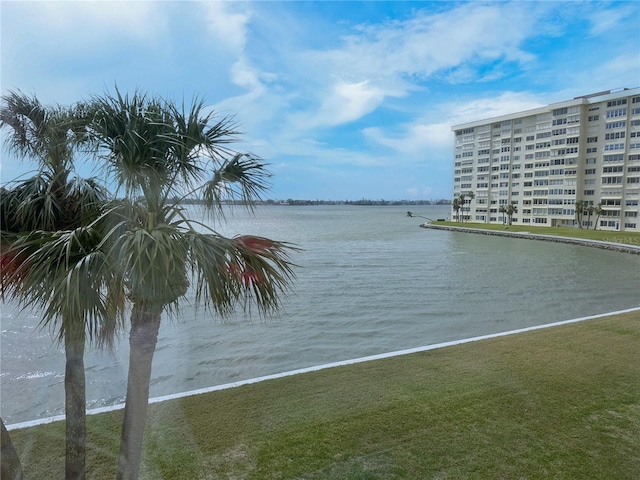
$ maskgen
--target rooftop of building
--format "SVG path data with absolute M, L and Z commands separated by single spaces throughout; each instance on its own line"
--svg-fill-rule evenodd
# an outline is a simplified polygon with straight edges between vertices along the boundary
M 618 88 L 575 97 L 569 100 L 553 103 L 533 109 L 508 114 L 499 116 L 486 118 L 452 126 L 450 130 L 454 131 L 465 128 L 469 128 L 484 125 L 490 123 L 498 122 L 547 113 L 555 109 L 569 106 L 598 103 L 614 99 L 638 95 L 640 95 L 640 87 L 628 88 Z

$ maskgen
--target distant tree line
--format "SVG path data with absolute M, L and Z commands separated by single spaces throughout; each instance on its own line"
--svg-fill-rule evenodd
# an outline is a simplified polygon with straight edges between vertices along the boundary
M 355 200 L 316 200 L 294 199 L 287 199 L 283 200 L 277 199 L 268 199 L 264 200 L 255 201 L 253 205 L 292 205 L 296 206 L 319 205 L 374 205 L 391 206 L 414 205 L 450 205 L 452 201 L 447 199 L 429 200 L 373 200 L 367 199 Z M 198 199 L 176 199 L 173 201 L 188 205 L 195 204 L 202 204 L 204 200 Z M 224 201 L 225 204 L 241 205 L 244 203 L 240 200 L 238 201 Z

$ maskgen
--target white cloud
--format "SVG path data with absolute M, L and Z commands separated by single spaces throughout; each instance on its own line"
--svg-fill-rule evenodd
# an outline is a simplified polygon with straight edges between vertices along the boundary
M 2 88 L 19 88 L 27 92 L 35 91 L 43 102 L 68 102 L 78 100 L 81 95 L 112 87 L 120 68 L 135 69 L 140 62 L 132 60 L 129 52 L 144 53 L 148 56 L 162 55 L 168 36 L 164 34 L 168 23 L 164 8 L 160 8 L 157 2 L 113 2 L 54 1 L 50 2 L 2 2 Z
M 624 87 L 631 88 L 640 86 L 640 51 L 637 50 L 625 53 L 613 58 L 592 71 L 583 73 L 576 78 L 576 83 L 587 85 L 601 85 L 600 90 L 605 90 Z
M 260 80 L 260 72 L 256 69 L 247 64 L 246 59 L 242 58 L 234 63 L 231 69 L 231 79 L 234 84 L 246 88 L 252 92 L 252 95 L 256 96 L 260 94 L 264 89 L 262 82 Z
M 437 13 L 422 10 L 405 20 L 358 27 L 352 34 L 341 39 L 339 48 L 303 50 L 306 40 L 299 41 L 272 29 L 283 28 L 261 9 L 251 12 L 228 2 L 214 2 L 207 17 L 209 32 L 236 52 L 236 59 L 229 73 L 229 80 L 246 91 L 216 104 L 217 111 L 238 112 L 242 123 L 264 156 L 301 152 L 295 142 L 310 148 L 302 139 L 318 135 L 317 128 L 325 130 L 355 122 L 384 106 L 389 107 L 389 99 L 401 99 L 425 88 L 434 77 L 459 82 L 489 81 L 502 77 L 507 63 L 525 64 L 535 59 L 522 46 L 527 38 L 538 34 L 538 23 L 547 8 L 518 3 L 466 4 Z M 512 94 L 505 94 L 497 99 L 465 103 L 466 109 L 455 115 L 449 110 L 435 122 L 425 118 L 389 129 L 373 126 L 362 130 L 366 137 L 374 143 L 416 159 L 423 158 L 425 149 L 443 151 L 450 148 L 452 123 L 487 117 L 538 106 Z M 274 38 L 278 45 L 280 67 L 277 77 L 267 73 L 271 59 L 254 54 L 257 38 Z M 325 148 L 315 145 L 314 149 L 321 155 Z M 288 42 L 278 42 L 278 38 L 287 38 Z
M 239 54 L 245 50 L 247 39 L 247 28 L 252 16 L 251 11 L 246 8 L 246 4 L 236 4 L 232 2 L 222 1 L 207 1 L 202 4 L 205 8 L 205 19 L 209 34 L 220 44 L 227 50 Z
M 545 10 L 541 8 L 532 8 L 531 4 L 505 3 L 478 4 L 470 3 L 439 13 L 420 11 L 409 19 L 359 27 L 356 32 L 343 38 L 341 47 L 307 52 L 305 62 L 301 69 L 307 86 L 304 92 L 312 106 L 305 114 L 295 116 L 294 124 L 308 127 L 340 125 L 357 120 L 385 105 L 389 98 L 400 98 L 422 89 L 434 78 L 449 79 L 451 83 L 495 80 L 505 75 L 505 66 L 510 63 L 525 64 L 536 58 L 521 47 L 527 38 L 537 34 L 536 23 Z
M 332 72 L 348 72 L 353 81 L 371 80 L 375 82 L 393 77 L 407 77 L 419 80 L 427 78 L 436 72 L 483 60 L 497 60 L 504 59 L 517 62 L 529 62 L 533 57 L 520 48 L 520 44 L 534 32 L 534 27 L 539 14 L 535 10 L 516 4 L 466 4 L 442 13 L 432 14 L 420 12 L 409 20 L 392 22 L 380 25 L 361 27 L 359 34 L 346 37 L 342 48 L 315 54 L 319 64 L 324 64 Z
M 607 9 L 604 11 L 598 10 L 589 15 L 589 20 L 592 24 L 589 33 L 596 36 L 601 35 L 617 27 L 621 22 L 627 18 L 632 17 L 637 15 L 637 11 L 631 4 L 627 5 L 622 5 L 615 9 Z
M 398 135 L 392 136 L 381 128 L 377 127 L 371 127 L 363 130 L 363 134 L 368 138 L 378 144 L 389 148 L 404 155 L 408 159 L 422 159 L 432 150 L 437 149 L 448 148 L 451 144 L 451 124 L 447 122 L 441 123 L 428 124 L 418 123 L 405 126 L 402 132 Z
M 550 101 L 541 101 L 538 96 L 527 92 L 514 92 L 508 91 L 496 96 L 480 98 L 471 101 L 467 100 L 457 105 L 449 105 L 448 108 L 450 112 L 449 119 L 451 125 L 471 122 L 475 120 L 490 118 L 533 109 L 546 105 Z
M 547 104 L 537 100 L 537 96 L 525 93 L 506 92 L 497 96 L 471 100 L 465 100 L 456 104 L 446 103 L 439 105 L 437 109 L 432 112 L 429 118 L 418 118 L 414 122 L 396 126 L 391 129 L 385 129 L 381 127 L 371 127 L 363 129 L 362 133 L 371 141 L 378 145 L 382 145 L 400 154 L 405 161 L 427 161 L 431 158 L 437 158 L 448 155 L 452 152 L 453 139 L 451 129 L 453 125 L 470 122 L 476 119 L 490 118 L 536 108 Z
M 53 1 L 49 2 L 13 2 L 3 5 L 3 9 L 9 8 L 14 22 L 13 26 L 23 30 L 24 35 L 33 38 L 41 37 L 55 39 L 55 43 L 49 45 L 52 50 L 73 48 L 76 42 L 78 48 L 86 48 L 86 42 L 94 43 L 103 42 L 105 46 L 119 41 L 118 35 L 136 38 L 161 36 L 166 21 L 154 2 L 94 1 Z M 3 24 L 3 28 L 8 26 L 14 31 L 11 25 Z
M 306 128 L 320 126 L 320 127 L 341 125 L 358 119 L 376 109 L 384 100 L 385 94 L 381 89 L 371 85 L 368 81 L 364 81 L 356 83 L 351 83 L 343 81 L 338 81 L 333 85 L 329 94 L 325 96 L 319 109 L 314 117 L 306 120 Z

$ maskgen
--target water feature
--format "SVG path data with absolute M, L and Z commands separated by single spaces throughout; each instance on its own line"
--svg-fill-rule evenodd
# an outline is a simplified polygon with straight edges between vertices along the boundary
M 542 324 L 638 306 L 640 256 L 617 253 L 587 247 L 417 228 L 422 219 L 405 217 L 407 209 L 429 218 L 446 218 L 450 208 L 438 206 L 272 206 L 260 208 L 253 216 L 236 209 L 226 225 L 216 226 L 224 235 L 257 234 L 294 243 L 302 249 L 292 259 L 299 265 L 296 284 L 284 301 L 285 308 L 277 317 L 267 318 L 238 314 L 224 321 L 186 301 L 176 319 L 163 318 L 152 374 L 151 396 L 165 395 L 320 364 Z M 64 354 L 61 347 L 53 344 L 50 332 L 34 330 L 40 319 L 38 312 L 17 310 L 13 304 L 2 305 L 2 373 L 0 379 L 3 420 L 9 424 L 60 414 L 64 409 Z M 89 349 L 86 358 L 88 408 L 121 403 L 125 397 L 128 350 L 127 334 L 123 332 L 113 353 Z

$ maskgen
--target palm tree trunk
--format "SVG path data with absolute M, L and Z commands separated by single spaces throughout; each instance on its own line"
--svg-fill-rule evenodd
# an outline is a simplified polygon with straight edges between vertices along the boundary
M 141 458 L 143 437 L 148 407 L 149 390 L 152 362 L 157 340 L 160 323 L 162 308 L 153 309 L 146 305 L 135 304 L 133 308 L 131 319 L 129 366 L 126 398 L 117 475 L 117 480 L 137 480 Z
M 4 480 L 23 480 L 23 473 L 20 460 L 13 445 L 12 441 L 3 421 L 0 418 L 1 428 L 1 446 L 0 477 Z
M 66 446 L 65 465 L 66 479 L 84 480 L 86 473 L 86 399 L 84 361 L 85 338 L 83 326 L 69 329 L 65 333 L 66 370 L 65 375 L 65 410 Z

